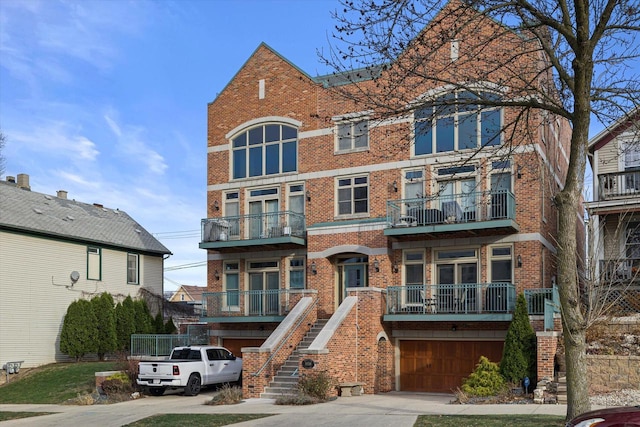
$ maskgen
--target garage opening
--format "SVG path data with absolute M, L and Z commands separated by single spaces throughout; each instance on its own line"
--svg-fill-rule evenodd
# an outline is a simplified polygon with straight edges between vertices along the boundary
M 265 340 L 264 338 L 258 339 L 253 338 L 247 339 L 224 338 L 222 345 L 233 353 L 236 357 L 242 357 L 241 348 L 244 347 L 260 347 Z
M 419 340 L 400 340 L 400 390 L 406 391 L 442 393 L 451 393 L 462 385 L 462 381 L 473 371 L 481 356 L 486 356 L 490 361 L 498 363 L 501 359 L 504 345 L 504 341 L 441 341 Z

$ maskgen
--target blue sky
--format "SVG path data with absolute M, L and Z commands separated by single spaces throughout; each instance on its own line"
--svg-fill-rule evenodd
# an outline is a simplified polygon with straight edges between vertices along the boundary
M 162 241 L 175 254 L 166 261 L 165 290 L 176 290 L 179 284 L 206 286 L 205 251 L 198 248 L 201 218 L 206 217 L 206 108 L 263 41 L 312 76 L 326 73 L 317 59 L 316 50 L 328 45 L 329 34 L 335 24 L 329 13 L 340 5 L 337 0 L 159 0 L 155 1 L 95 0 L 74 1 L 42 0 L 0 0 L 0 127 L 7 140 L 3 153 L 5 160 L 5 175 L 29 174 L 32 191 L 55 195 L 57 190 L 67 190 L 71 199 L 124 210 Z
M 227 84 L 262 41 L 313 77 L 331 72 L 319 63 L 316 51 L 327 47 L 335 24 L 329 12 L 341 7 L 337 0 L 0 0 L 0 127 L 7 140 L 3 155 L 6 160 L 5 175 L 29 174 L 32 191 L 55 195 L 57 190 L 67 190 L 71 199 L 124 210 L 162 241 L 174 254 L 166 261 L 165 290 L 176 290 L 179 284 L 206 286 L 206 251 L 199 249 L 201 219 L 206 216 L 206 107 Z M 594 123 L 593 135 L 603 127 Z

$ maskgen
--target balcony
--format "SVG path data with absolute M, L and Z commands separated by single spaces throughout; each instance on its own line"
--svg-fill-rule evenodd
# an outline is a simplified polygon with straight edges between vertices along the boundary
M 510 321 L 515 308 L 516 294 L 514 285 L 509 283 L 474 283 L 472 284 L 439 284 L 411 285 L 387 288 L 387 308 L 384 317 L 384 321 L 452 321 L 456 320 L 477 321 Z
M 598 192 L 600 200 L 609 200 L 634 197 L 638 197 L 640 194 L 640 171 L 634 171 L 630 172 L 624 172 L 601 174 L 598 177 L 599 192 Z
M 245 322 L 281 322 L 289 312 L 303 297 L 317 294 L 316 290 L 296 289 L 275 289 L 272 290 L 234 291 L 218 292 L 203 292 L 203 305 L 201 321 L 206 322 L 230 323 Z
M 452 232 L 458 232 L 475 233 L 482 230 L 490 230 L 495 231 L 501 229 L 506 233 L 519 232 L 519 227 L 515 221 L 515 196 L 510 191 L 500 190 L 441 196 L 387 201 L 387 227 L 383 233 L 388 236 L 403 236 L 421 234 L 425 235 Z
M 607 285 L 618 284 L 622 285 L 635 283 L 636 284 L 640 283 L 640 259 L 636 258 L 628 258 L 626 259 L 608 259 L 599 261 L 600 277 L 600 283 Z
M 282 211 L 269 213 L 254 214 L 216 218 L 206 218 L 202 220 L 201 226 L 202 238 L 199 247 L 203 249 L 215 249 L 220 251 L 229 250 L 256 250 L 256 247 L 269 248 L 290 248 L 302 246 L 306 246 L 305 215 L 290 211 Z

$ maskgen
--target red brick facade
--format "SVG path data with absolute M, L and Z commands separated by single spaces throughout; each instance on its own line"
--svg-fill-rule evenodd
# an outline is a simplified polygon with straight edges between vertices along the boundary
M 274 263 L 272 273 L 277 274 L 280 289 L 290 289 L 289 260 L 304 258 L 304 288 L 317 291 L 317 318 L 331 318 L 346 295 L 355 295 L 359 301 L 334 332 L 325 350 L 303 356 L 315 360 L 315 369 L 326 370 L 338 381 L 361 381 L 367 394 L 402 389 L 399 379 L 399 340 L 503 341 L 509 322 L 508 317 L 472 317 L 456 313 L 444 316 L 392 318 L 389 288 L 406 286 L 411 262 L 405 259 L 409 253 L 422 257 L 422 277 L 426 286 L 442 283 L 439 256 L 460 249 L 471 250 L 475 284 L 490 284 L 496 281 L 491 269 L 497 269 L 495 247 L 505 251 L 516 294 L 528 289 L 550 289 L 555 282 L 554 246 L 557 220 L 551 196 L 561 183 L 567 168 L 566 159 L 570 131 L 565 121 L 535 116 L 503 136 L 503 145 L 512 148 L 506 157 L 499 147 L 483 149 L 480 156 L 472 150 L 414 156 L 411 121 L 384 121 L 369 127 L 367 147 L 339 152 L 338 147 L 337 124 L 350 114 L 364 112 L 367 108 L 342 99 L 323 79 L 310 77 L 262 43 L 208 108 L 208 129 L 207 218 L 228 218 L 225 195 L 238 192 L 238 215 L 249 215 L 251 202 L 265 200 L 251 192 L 269 189 L 281 212 L 290 210 L 291 185 L 303 185 L 306 237 L 302 245 L 289 241 L 221 243 L 202 244 L 208 251 L 208 292 L 226 292 L 230 280 L 225 269 L 228 263 L 238 263 L 237 279 L 240 292 L 266 289 L 269 273 L 258 268 L 264 260 Z M 443 170 L 469 163 L 478 194 L 491 190 L 495 173 L 502 172 L 515 199 L 512 226 L 491 228 L 457 226 L 403 234 L 389 234 L 389 201 L 409 199 L 407 171 L 420 171 L 424 179 L 421 193 L 436 196 L 443 186 Z M 269 123 L 290 125 L 298 129 L 296 171 L 233 179 L 234 151 L 233 139 L 243 131 Z M 338 215 L 339 180 L 366 176 L 366 212 L 353 215 Z M 245 324 L 216 318 L 211 331 L 225 331 L 226 337 L 245 337 L 248 330 L 272 331 L 278 324 L 247 315 Z M 526 49 L 526 43 L 513 33 L 495 41 L 486 50 Z M 244 353 L 245 374 L 259 370 L 269 357 L 263 352 Z M 267 374 L 245 382 L 244 394 L 256 397 L 269 379 Z M 538 338 L 544 351 L 539 354 L 539 363 L 544 375 L 554 372 L 549 365 L 548 340 Z M 490 76 L 514 93 L 519 93 L 516 84 L 496 70 Z M 540 59 L 522 57 L 519 64 L 523 72 L 534 73 L 531 64 Z M 485 36 L 496 30 L 496 23 L 485 22 L 475 29 Z M 503 121 L 507 122 L 519 113 L 515 108 L 503 108 Z M 465 264 L 457 263 L 455 284 L 462 284 Z M 416 85 L 414 98 L 437 87 Z M 266 369 L 270 375 L 284 357 L 282 353 Z M 534 328 L 543 330 L 542 316 L 534 316 Z M 345 287 L 360 286 L 359 293 Z M 449 64 L 450 72 L 455 72 L 455 64 Z M 506 160 L 506 167 L 495 164 Z M 474 157 L 465 164 L 464 157 Z M 349 260 L 359 260 L 352 267 Z M 441 52 L 444 61 L 449 53 Z

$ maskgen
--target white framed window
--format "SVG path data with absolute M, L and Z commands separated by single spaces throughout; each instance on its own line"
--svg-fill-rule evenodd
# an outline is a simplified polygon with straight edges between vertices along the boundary
M 424 273 L 425 269 L 425 259 L 424 251 L 403 251 L 403 277 L 405 288 L 404 303 L 408 305 L 417 305 L 422 306 L 426 298 L 425 291 L 425 277 Z
M 480 97 L 468 91 L 455 91 L 436 97 L 429 103 L 414 111 L 414 156 L 457 151 L 461 150 L 500 145 L 501 141 L 502 117 L 502 107 L 489 108 L 480 106 Z M 498 101 L 501 96 L 488 92 L 481 92 L 482 100 Z
M 253 316 L 276 315 L 280 313 L 280 297 L 279 293 L 280 285 L 280 264 L 279 260 L 266 260 L 262 261 L 248 261 L 247 264 L 249 293 L 248 291 L 248 300 L 246 305 L 247 315 Z
M 231 139 L 231 179 L 239 179 L 279 174 L 297 171 L 298 143 L 298 130 L 294 127 L 283 124 L 272 123 L 257 126 L 241 132 Z
M 289 227 L 284 234 L 287 235 L 302 236 L 305 229 L 305 186 L 301 183 L 296 183 L 288 185 L 288 218 L 285 225 Z
M 341 121 L 336 124 L 337 146 L 337 152 L 351 151 L 361 149 L 367 149 L 369 145 L 369 119 L 361 117 L 354 119 Z
M 102 253 L 101 248 L 89 246 L 87 249 L 87 280 L 101 280 L 101 255 Z
M 284 223 L 283 225 L 282 211 L 280 213 L 280 189 L 277 187 L 269 187 L 267 188 L 258 188 L 249 190 L 247 200 L 249 217 L 247 223 L 247 228 L 245 231 L 250 239 L 277 237 L 282 236 Z
M 222 305 L 228 309 L 239 309 L 240 301 L 240 285 L 239 281 L 240 277 L 239 264 L 236 260 L 229 262 L 225 262 L 223 266 L 224 275 L 223 278 L 223 290 L 225 293 L 225 300 Z
M 289 289 L 305 289 L 305 261 L 304 257 L 297 257 L 289 259 Z
M 352 177 L 347 177 L 337 178 L 336 182 L 337 192 L 337 205 L 336 207 L 338 216 L 366 216 L 369 211 L 369 193 L 368 176 L 356 176 Z
M 127 255 L 127 284 L 139 284 L 139 254 L 129 253 Z
M 475 221 L 478 217 L 478 200 L 476 176 L 476 167 L 473 165 L 464 165 L 466 166 L 441 168 L 437 170 L 437 187 L 438 200 L 444 221 L 450 223 Z
M 490 257 L 490 283 L 513 283 L 513 249 L 511 245 L 507 245 L 503 246 L 491 246 L 487 249 Z
M 224 202 L 223 207 L 223 215 L 229 226 L 228 234 L 229 233 L 228 239 L 236 239 L 240 238 L 240 198 L 239 191 L 231 191 L 223 193 Z

